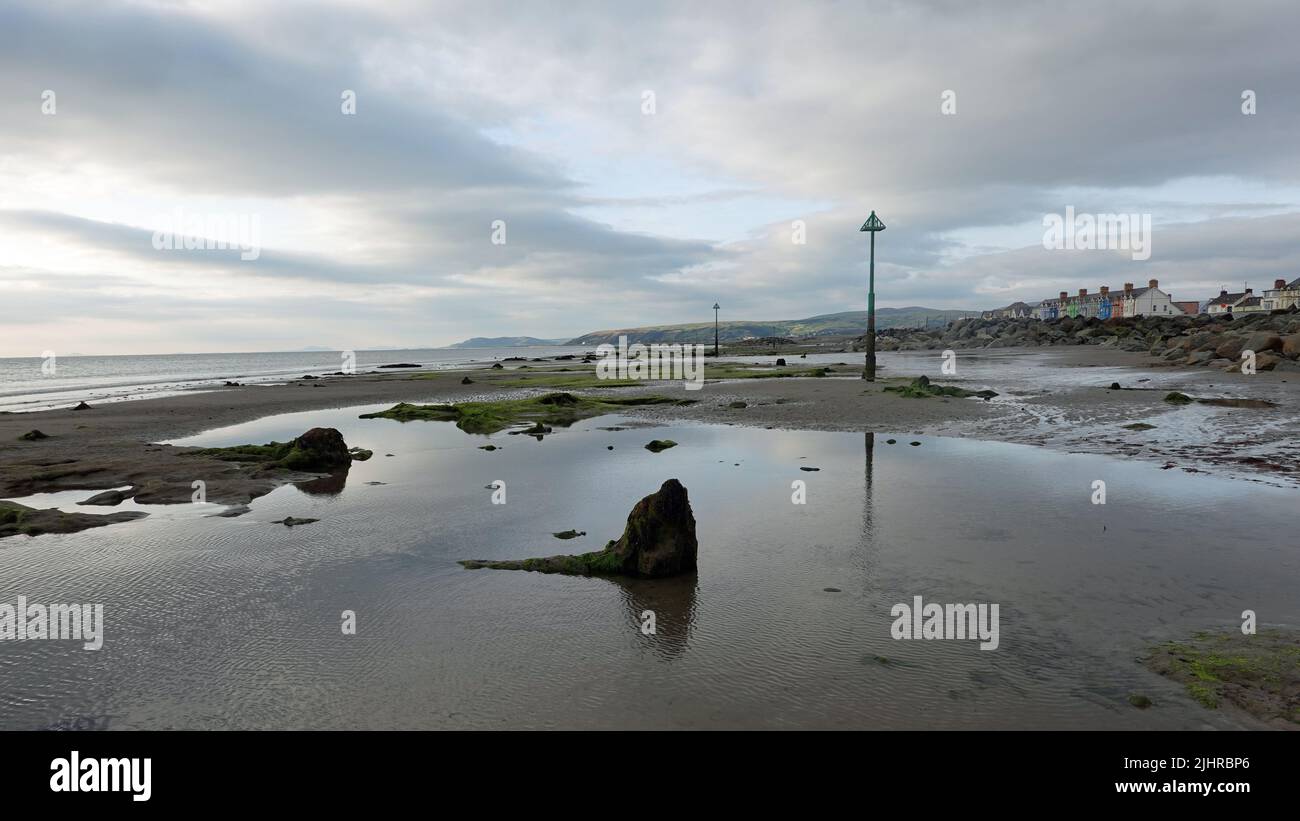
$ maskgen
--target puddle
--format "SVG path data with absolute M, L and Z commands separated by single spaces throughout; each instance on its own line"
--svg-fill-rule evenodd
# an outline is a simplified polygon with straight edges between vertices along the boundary
M 0 729 L 44 728 L 76 716 L 111 716 L 113 728 L 1078 728 L 1162 729 L 1251 726 L 1225 712 L 1205 710 L 1133 661 L 1148 643 L 1236 623 L 1243 608 L 1255 609 L 1262 624 L 1300 623 L 1300 559 L 1278 534 L 1293 533 L 1294 492 L 1092 455 L 1068 455 L 1029 446 L 911 435 L 765 430 L 701 424 L 669 424 L 649 431 L 618 415 L 587 419 L 544 438 L 467 435 L 447 423 L 357 419 L 371 406 L 277 416 L 172 442 L 213 446 L 287 440 L 314 426 L 338 427 L 348 444 L 375 451 L 341 478 L 312 487 L 286 486 L 254 501 L 238 519 L 204 518 L 218 506 L 76 508 L 92 491 L 50 495 L 44 504 L 95 512 L 148 509 L 149 519 L 66 535 L 6 541 L 0 549 L 0 600 L 104 603 L 105 647 L 90 653 L 74 642 L 7 642 L 0 653 Z M 530 557 L 594 550 L 619 534 L 634 502 L 676 477 L 689 489 L 700 544 L 698 573 L 667 581 L 621 581 L 462 569 L 456 560 Z M 975 641 L 894 641 L 891 608 L 916 596 L 931 602 L 1000 604 L 1000 647 L 982 652 Z M 1157 706 L 1140 712 L 1126 703 L 1133 691 L 1151 696 Z M 642 447 L 652 439 L 672 439 L 679 446 L 654 454 Z M 356 612 L 357 635 L 341 634 L 342 611 Z M 491 504 L 493 480 L 506 482 L 506 505 Z M 641 634 L 641 613 L 656 612 L 656 635 Z M 1107 505 L 1090 503 L 1097 479 L 1107 482 Z M 321 521 L 291 528 L 271 523 L 289 516 Z M 792 504 L 794 481 L 805 482 L 807 504 Z M 572 529 L 589 534 L 566 542 L 550 534 Z

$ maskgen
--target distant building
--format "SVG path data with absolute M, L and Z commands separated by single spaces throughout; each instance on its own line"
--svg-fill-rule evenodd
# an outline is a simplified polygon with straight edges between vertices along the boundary
M 1300 305 L 1300 277 L 1288 283 L 1282 279 L 1275 280 L 1273 288 L 1265 291 L 1262 300 L 1263 310 L 1273 310 L 1290 308 Z
M 1157 279 L 1150 279 L 1146 288 L 1134 288 L 1133 283 L 1125 283 L 1124 290 L 1120 297 L 1123 307 L 1120 316 L 1129 317 L 1164 316 L 1174 316 L 1180 313 L 1169 294 L 1159 289 Z
M 1200 313 L 1200 303 L 1195 301 L 1173 301 L 1172 303 L 1176 308 L 1181 310 L 1184 314 L 1194 316 Z
M 1219 295 L 1211 298 L 1207 301 L 1205 312 L 1211 315 L 1232 314 L 1235 308 L 1244 301 L 1254 297 L 1253 290 L 1248 287 L 1243 292 L 1229 293 L 1226 289 L 1222 289 Z

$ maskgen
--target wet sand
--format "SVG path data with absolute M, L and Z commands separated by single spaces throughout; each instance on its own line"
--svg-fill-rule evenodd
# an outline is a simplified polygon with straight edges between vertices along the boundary
M 690 392 L 679 382 L 661 382 L 611 391 L 653 393 L 697 400 L 693 406 L 638 409 L 630 414 L 651 423 L 686 420 L 798 430 L 896 431 L 1033 444 L 1068 452 L 1096 452 L 1154 460 L 1183 470 L 1213 472 L 1293 487 L 1300 479 L 1300 457 L 1293 446 L 1300 427 L 1300 380 L 1289 374 L 1258 373 L 1252 376 L 1158 365 L 1147 355 L 1083 347 L 1052 351 L 1007 349 L 960 354 L 957 375 L 941 375 L 939 352 L 881 355 L 883 382 L 869 383 L 850 377 L 723 380 Z M 285 480 L 253 477 L 233 465 L 182 455 L 183 450 L 153 443 L 282 413 L 390 402 L 452 402 L 522 395 L 519 388 L 494 385 L 490 379 L 509 375 L 518 362 L 503 372 L 465 370 L 344 376 L 192 392 L 176 396 L 109 403 L 89 409 L 0 414 L 0 499 L 40 492 L 134 486 L 139 503 L 189 502 L 192 476 L 208 476 L 207 499 L 220 504 L 242 504 L 273 489 Z M 884 388 L 922 373 L 946 384 L 997 390 L 1001 396 L 991 401 L 948 398 L 912 399 L 885 392 Z M 1267 398 L 1279 406 L 1269 409 L 1174 407 L 1162 400 L 1169 389 L 1194 395 Z M 793 366 L 860 361 L 855 354 L 827 354 L 790 362 Z M 529 375 L 576 364 L 529 362 Z M 20 436 L 36 428 L 50 438 L 22 442 Z M 1142 421 L 1156 428 L 1134 432 L 1122 426 Z M 471 385 L 460 384 L 466 374 L 478 379 Z M 1112 380 L 1131 390 L 1109 390 Z

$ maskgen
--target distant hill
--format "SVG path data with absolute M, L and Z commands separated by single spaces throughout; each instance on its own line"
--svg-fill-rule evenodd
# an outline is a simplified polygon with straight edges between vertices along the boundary
M 567 341 L 563 339 L 543 339 L 525 336 L 519 337 L 501 337 L 491 338 L 475 337 L 447 347 L 454 348 L 487 348 L 510 347 L 544 346 L 563 345 Z
M 817 316 L 798 320 L 764 321 L 726 321 L 719 323 L 719 339 L 733 342 L 748 338 L 773 337 L 794 337 L 860 334 L 867 330 L 867 311 L 852 311 Z M 598 345 L 604 343 L 617 344 L 619 336 L 626 336 L 629 342 L 692 343 L 709 343 L 713 341 L 714 323 L 697 323 L 595 331 L 568 341 L 572 345 Z M 922 327 L 928 322 L 937 327 L 964 316 L 979 315 L 979 311 L 944 310 L 913 306 L 900 308 L 877 308 L 876 325 L 878 330 L 903 327 Z

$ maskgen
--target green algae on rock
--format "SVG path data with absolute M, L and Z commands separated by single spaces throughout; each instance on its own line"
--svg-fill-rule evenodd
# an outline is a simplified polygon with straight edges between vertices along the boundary
M 518 560 L 463 560 L 458 563 L 468 569 L 520 570 L 565 575 L 616 575 L 659 578 L 696 570 L 698 548 L 694 519 L 686 490 L 677 479 L 668 479 L 657 492 L 642 498 L 630 512 L 624 532 L 617 541 L 610 541 L 603 550 L 577 555 L 564 555 Z
M 1142 661 L 1150 669 L 1184 685 L 1189 695 L 1206 708 L 1215 709 L 1225 704 L 1231 704 L 1260 719 L 1300 724 L 1300 632 L 1261 628 L 1255 635 L 1244 635 L 1235 630 L 1227 633 L 1198 633 L 1188 642 L 1169 642 L 1159 645 Z
M 359 448 L 349 450 L 340 432 L 333 428 L 314 428 L 288 443 L 273 442 L 262 445 L 244 445 L 228 447 L 195 449 L 188 454 L 230 461 L 258 464 L 267 469 L 280 469 L 309 472 L 320 471 L 331 471 L 351 466 L 352 459 L 365 460 L 372 454 Z
M 896 386 L 883 388 L 885 392 L 897 393 L 905 398 L 928 398 L 938 396 L 961 398 L 977 397 L 986 400 L 998 396 L 997 392 L 989 390 L 972 391 L 953 386 L 944 386 L 931 383 L 927 376 L 921 375 L 905 386 Z
M 596 397 L 559 393 L 550 393 L 541 396 L 507 400 L 468 402 L 455 404 L 423 405 L 400 403 L 385 411 L 360 415 L 362 419 L 385 418 L 403 422 L 424 420 L 455 422 L 456 426 L 467 433 L 490 434 L 519 423 L 534 422 L 543 425 L 567 426 L 583 418 L 614 412 L 624 407 L 673 404 L 692 404 L 695 400 L 680 400 L 659 396 L 615 397 Z

